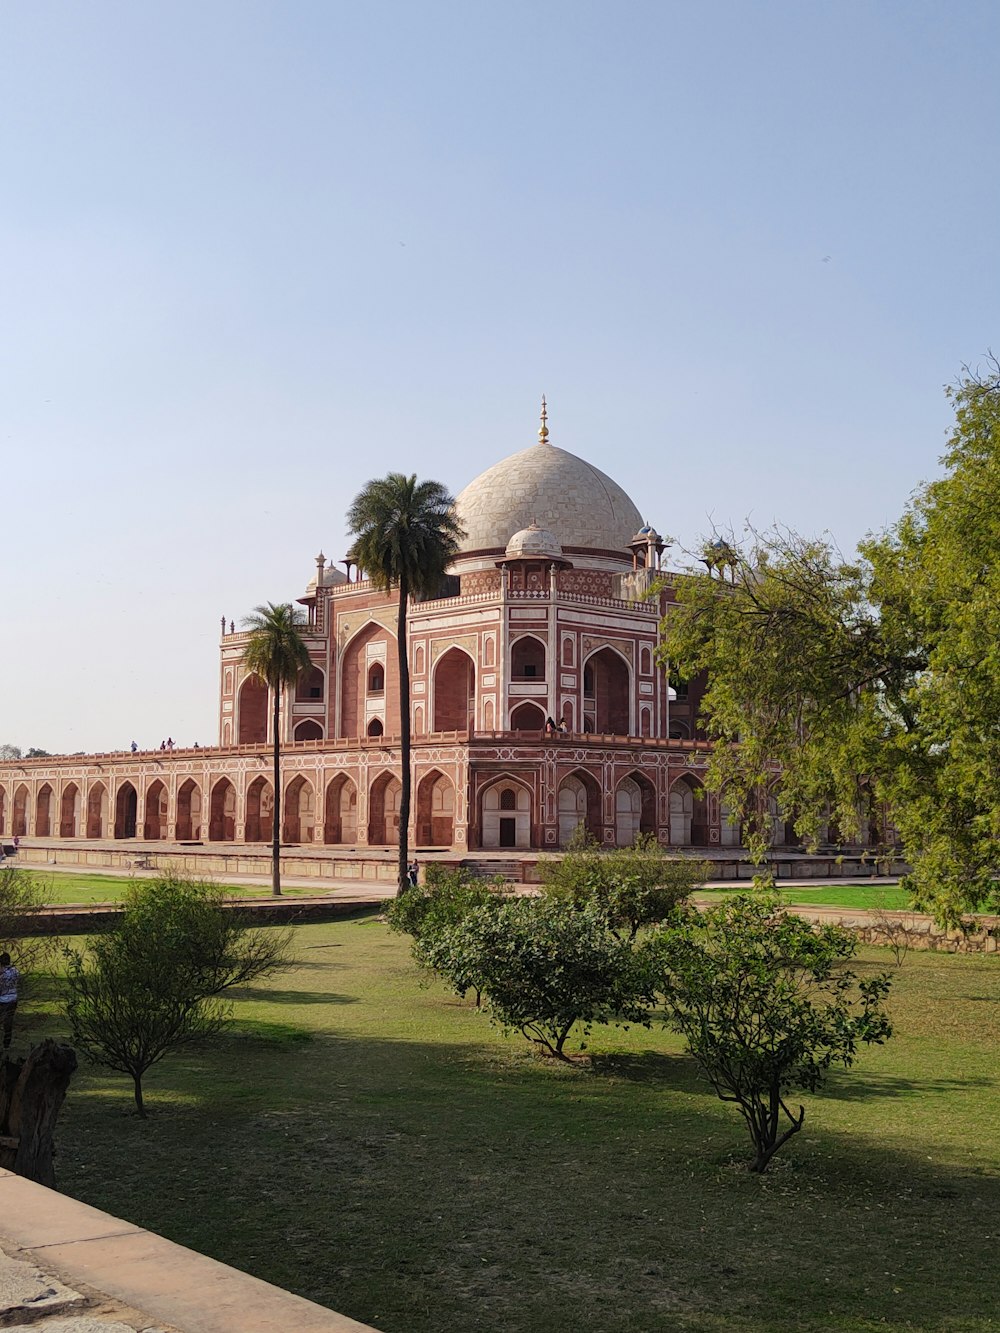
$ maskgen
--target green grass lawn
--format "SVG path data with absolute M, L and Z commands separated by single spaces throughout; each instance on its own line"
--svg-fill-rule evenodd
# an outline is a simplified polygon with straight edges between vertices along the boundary
M 858 909 L 907 910 L 911 905 L 910 895 L 897 885 L 865 881 L 856 884 L 849 881 L 843 884 L 810 886 L 778 887 L 779 896 L 786 902 L 791 904 L 833 906 Z M 741 891 L 747 891 L 750 887 L 748 883 L 739 887 L 727 884 L 723 887 L 698 890 L 694 896 L 699 902 L 715 902 Z
M 113 876 L 90 873 L 54 872 L 46 874 L 45 867 L 32 867 L 28 869 L 44 889 L 46 903 L 61 904 L 111 903 L 121 900 L 130 885 L 138 881 L 141 877 Z M 223 884 L 219 887 L 239 897 L 269 896 L 271 892 L 270 886 Z M 292 896 L 325 892 L 330 885 L 318 883 L 315 889 L 284 887 L 282 893 Z
M 884 1048 L 868 1052 L 822 1096 L 810 1096 L 804 1130 L 763 1178 L 745 1172 L 748 1143 L 740 1118 L 700 1083 L 674 1037 L 663 1030 L 595 1030 L 591 1064 L 569 1067 L 542 1059 L 435 984 L 422 984 L 403 941 L 371 917 L 296 929 L 294 967 L 238 999 L 233 1029 L 210 1046 L 171 1056 L 148 1077 L 149 1122 L 133 1117 L 126 1080 L 84 1067 L 76 1077 L 59 1124 L 59 1185 L 70 1194 L 392 1333 L 656 1333 L 674 1329 L 736 1333 L 788 1330 L 984 1330 L 997 1328 L 996 1249 L 1000 1231 L 999 958 L 911 953 L 897 975 L 892 1005 L 898 1035 Z M 20 1014 L 16 1046 L 59 1030 L 53 981 Z M 861 967 L 888 967 L 890 954 L 870 950 Z

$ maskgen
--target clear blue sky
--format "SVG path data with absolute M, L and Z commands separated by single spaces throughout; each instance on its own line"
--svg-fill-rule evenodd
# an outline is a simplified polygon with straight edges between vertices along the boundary
M 829 529 L 844 547 L 896 518 L 913 486 L 935 472 L 951 415 L 941 387 L 998 344 L 1000 176 L 993 161 L 1000 110 L 1000 9 L 992 2 L 657 3 L 273 0 L 0 0 L 0 410 L 4 651 L 0 660 L 0 740 L 63 751 L 216 739 L 218 617 L 240 618 L 258 602 L 300 596 L 319 550 L 343 556 L 345 507 L 367 479 L 395 468 L 462 487 L 483 468 L 534 441 L 540 393 L 548 394 L 552 440 L 611 472 L 654 524 L 689 545 L 713 526 L 780 520 L 808 533 Z

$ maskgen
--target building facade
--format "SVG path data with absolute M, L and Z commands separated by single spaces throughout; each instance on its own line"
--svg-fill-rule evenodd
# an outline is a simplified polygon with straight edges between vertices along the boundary
M 455 504 L 466 535 L 440 595 L 411 604 L 409 622 L 413 752 L 412 846 L 454 850 L 557 850 L 581 824 L 604 845 L 628 845 L 642 832 L 672 846 L 725 846 L 738 838 L 716 796 L 701 789 L 706 747 L 695 731 L 697 689 L 671 689 L 656 656 L 659 621 L 673 597 L 663 541 L 620 487 L 595 466 L 550 443 L 544 408 L 538 442 L 492 466 L 462 491 Z M 348 560 L 340 571 L 321 555 L 301 601 L 311 665 L 283 707 L 283 837 L 289 843 L 357 849 L 391 846 L 397 838 L 400 790 L 396 597 L 378 592 Z M 0 763 L 0 834 L 46 838 L 140 838 L 154 841 L 267 843 L 274 801 L 269 762 L 272 711 L 267 690 L 241 663 L 248 635 L 223 621 L 219 681 L 219 744 L 205 749 L 62 757 Z

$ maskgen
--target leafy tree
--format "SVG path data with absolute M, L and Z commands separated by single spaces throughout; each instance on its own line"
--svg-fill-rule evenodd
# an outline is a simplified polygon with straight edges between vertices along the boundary
M 460 994 L 474 988 L 482 994 L 491 1019 L 506 1031 L 518 1031 L 549 1054 L 566 1060 L 565 1043 L 575 1023 L 582 1022 L 586 1036 L 595 1022 L 648 1022 L 648 1001 L 643 989 L 645 975 L 631 946 L 611 932 L 602 911 L 591 903 L 580 908 L 553 899 L 517 897 L 468 912 L 456 923 L 421 941 L 428 964 Z
M 354 500 L 347 514 L 348 528 L 354 539 L 351 556 L 378 590 L 398 589 L 397 639 L 401 741 L 401 789 L 399 829 L 398 893 L 402 895 L 408 888 L 408 828 L 411 800 L 411 730 L 407 622 L 408 601 L 411 596 L 431 596 L 437 593 L 464 533 L 454 511 L 454 498 L 438 481 L 418 482 L 416 476 L 391 473 L 384 478 L 370 481 Z
M 217 1032 L 226 1022 L 229 1010 L 219 997 L 227 990 L 273 972 L 284 963 L 290 932 L 247 927 L 236 911 L 223 905 L 223 894 L 213 886 L 168 875 L 130 887 L 119 923 L 105 934 L 90 940 L 86 952 L 68 948 L 68 994 L 66 1009 L 74 1042 L 92 1061 L 132 1077 L 137 1114 L 145 1118 L 142 1083 L 146 1071 L 170 1052 L 203 1040 Z
M 860 1044 L 882 1044 L 893 1032 L 883 1004 L 891 983 L 886 974 L 860 980 L 841 964 L 856 953 L 857 938 L 839 926 L 814 927 L 801 918 L 782 911 L 776 895 L 741 894 L 703 914 L 692 914 L 676 929 L 665 932 L 644 950 L 671 1020 L 686 1039 L 688 1049 L 721 1100 L 735 1103 L 746 1122 L 755 1153 L 750 1170 L 763 1173 L 776 1152 L 803 1126 L 805 1107 L 795 1110 L 787 1103 L 792 1090 L 816 1091 L 833 1065 L 851 1067 Z
M 274 796 L 272 830 L 272 891 L 275 896 L 281 895 L 280 877 L 281 792 L 280 775 L 280 705 L 283 691 L 294 685 L 300 674 L 310 667 L 309 653 L 300 631 L 303 620 L 300 612 L 290 604 L 266 604 L 256 607 L 252 614 L 244 619 L 243 625 L 252 632 L 243 653 L 243 662 L 248 671 L 264 682 L 270 688 L 273 704 L 273 782 Z
M 10 743 L 2 743 L 0 746 L 0 760 L 20 759 L 22 756 L 22 751 L 20 747 Z
M 49 751 L 36 747 L 30 747 L 26 753 L 26 758 L 47 757 L 51 756 Z
M 612 931 L 632 942 L 642 927 L 664 924 L 673 918 L 692 890 L 708 878 L 707 862 L 668 855 L 652 836 L 642 836 L 635 845 L 605 852 L 591 839 L 585 839 L 560 858 L 542 864 L 542 874 L 546 894 L 581 906 L 592 903 L 600 910 Z
M 0 867 L 0 952 L 10 952 L 12 963 L 22 975 L 22 996 L 32 972 L 36 972 L 53 949 L 54 940 L 51 936 L 38 934 L 36 928 L 37 917 L 50 898 L 46 883 L 34 873 L 4 862 Z
M 811 542 L 788 532 L 752 533 L 744 550 L 730 542 L 726 565 L 683 579 L 663 627 L 661 659 L 685 674 L 708 672 L 701 722 L 716 743 L 707 778 L 749 828 L 752 848 L 760 858 L 769 840 L 766 799 L 780 772 L 782 805 L 806 843 L 814 843 L 830 813 L 844 834 L 866 833 L 882 807 L 888 808 L 914 872 L 908 882 L 918 904 L 954 924 L 964 911 L 1000 904 L 997 888 L 1000 842 L 1000 559 L 1000 363 L 992 360 L 986 376 L 967 373 L 950 393 L 956 408 L 955 426 L 943 462 L 945 475 L 920 488 L 901 519 L 887 533 L 863 542 L 854 560 L 844 560 L 828 541 Z

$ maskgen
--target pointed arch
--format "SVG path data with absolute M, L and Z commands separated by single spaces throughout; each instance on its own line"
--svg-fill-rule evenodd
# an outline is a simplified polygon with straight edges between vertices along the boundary
M 566 847 L 581 826 L 593 838 L 602 841 L 603 824 L 601 813 L 601 788 L 594 776 L 585 770 L 579 768 L 563 779 L 559 786 L 558 797 L 559 837 L 560 845 Z
M 178 841 L 197 841 L 201 838 L 202 815 L 202 797 L 200 788 L 193 778 L 189 778 L 181 784 L 177 794 L 175 835 Z
M 89 788 L 87 799 L 87 812 L 86 833 L 87 839 L 101 839 L 106 836 L 109 818 L 109 794 L 106 786 L 102 781 L 98 781 Z
M 22 782 L 15 790 L 13 802 L 12 827 L 12 836 L 27 836 L 27 817 L 29 794 L 27 786 Z
M 432 679 L 433 699 L 433 732 L 470 731 L 474 725 L 476 677 L 475 663 L 470 655 L 459 646 L 453 646 L 440 656 L 434 667 Z
M 293 739 L 297 741 L 322 740 L 324 736 L 323 727 L 319 722 L 313 719 L 307 719 L 297 723 L 294 730 Z
M 130 839 L 137 836 L 137 815 L 138 797 L 136 787 L 129 781 L 125 781 L 117 788 L 115 803 L 115 814 L 114 837 L 118 839 Z
M 530 702 L 523 702 L 512 710 L 510 722 L 510 730 L 522 732 L 544 732 L 546 719 L 545 714 L 539 706 Z
M 272 838 L 274 801 L 272 784 L 264 775 L 259 775 L 249 785 L 246 795 L 246 811 L 244 841 L 250 843 L 267 842 Z
M 448 847 L 452 846 L 454 835 L 455 789 L 451 781 L 441 772 L 435 769 L 423 777 L 417 786 L 416 817 L 416 840 L 418 845 Z
M 0 783 L 0 836 L 5 835 L 6 829 L 7 797 L 7 792 L 4 786 Z
M 238 695 L 237 743 L 241 745 L 262 744 L 267 742 L 268 706 L 269 691 L 266 684 L 256 675 L 248 675 L 241 684 Z
M 328 783 L 325 797 L 324 842 L 328 844 L 355 844 L 357 839 L 358 792 L 355 783 L 345 774 L 340 774 Z
M 706 822 L 706 804 L 703 785 L 692 775 L 683 775 L 675 780 L 670 788 L 669 801 L 669 816 L 670 820 L 669 841 L 672 846 L 706 845 L 708 841 Z
M 286 786 L 283 804 L 283 840 L 290 843 L 310 843 L 314 840 L 315 826 L 315 793 L 312 784 L 305 776 L 299 774 Z
M 143 837 L 148 840 L 160 840 L 166 838 L 168 829 L 167 821 L 168 809 L 167 787 L 161 779 L 155 779 L 147 788 L 145 800 L 145 817 L 143 831 Z
M 81 803 L 80 792 L 78 785 L 71 781 L 64 786 L 61 796 L 60 807 L 59 836 L 63 838 L 74 838 L 78 835 Z M 2 819 L 0 819 L 0 828 L 2 828 Z
M 36 797 L 35 828 L 35 836 L 42 837 L 47 837 L 51 835 L 51 822 L 53 795 L 53 789 L 47 781 L 38 790 Z
M 383 773 L 373 782 L 369 792 L 369 815 L 368 840 L 371 845 L 391 845 L 397 841 L 399 826 L 399 811 L 401 795 L 401 785 L 398 777 L 391 773 Z
M 532 808 L 532 793 L 529 787 L 515 778 L 505 775 L 498 778 L 481 791 L 479 799 L 480 813 L 481 845 L 483 849 L 509 848 L 525 850 L 531 847 Z
M 372 712 L 382 716 L 384 729 L 393 734 L 398 732 L 399 685 L 395 633 L 376 621 L 369 621 L 352 636 L 344 646 L 340 656 L 339 679 L 340 716 L 339 736 L 354 740 L 368 734 L 367 726 Z M 376 666 L 381 668 L 381 689 L 370 689 L 370 683 L 379 684 L 370 671 Z
M 511 680 L 517 682 L 544 682 L 546 678 L 546 661 L 547 653 L 544 641 L 532 634 L 526 634 L 514 639 L 511 648 Z
M 633 846 L 638 837 L 656 834 L 655 797 L 655 788 L 647 776 L 637 770 L 627 775 L 619 784 L 616 790 L 616 845 L 621 846 Z
M 315 664 L 299 676 L 296 683 L 295 696 L 296 701 L 303 702 L 315 702 L 323 700 L 325 693 L 325 675 L 322 669 Z
M 584 662 L 584 700 L 585 716 L 591 723 L 594 731 L 601 734 L 631 735 L 632 697 L 632 669 L 626 658 L 611 645 L 605 645 L 589 655 Z
M 224 777 L 216 782 L 211 792 L 209 822 L 209 841 L 235 841 L 236 791 L 231 781 Z

